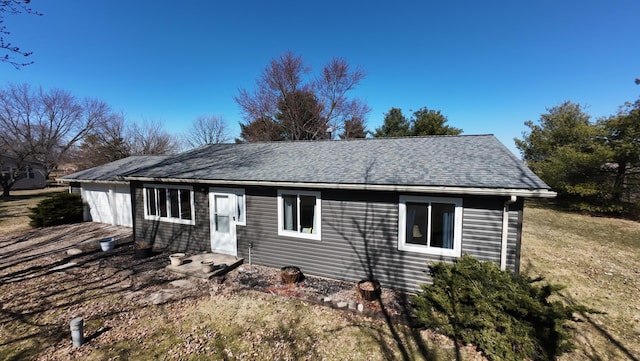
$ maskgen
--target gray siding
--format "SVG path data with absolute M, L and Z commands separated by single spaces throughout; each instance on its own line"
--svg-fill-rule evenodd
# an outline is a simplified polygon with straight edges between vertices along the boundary
M 398 193 L 329 191 L 322 191 L 322 241 L 277 236 L 277 189 L 247 190 L 247 227 L 238 227 L 238 256 L 248 258 L 249 243 L 253 241 L 252 262 L 273 267 L 280 267 L 291 264 L 299 267 L 307 274 L 354 281 L 370 277 L 380 280 L 383 285 L 406 289 L 416 289 L 418 284 L 428 281 L 425 275 L 428 263 L 439 261 L 453 261 L 454 259 L 397 250 L 398 226 Z M 464 199 L 462 252 L 484 260 L 500 262 L 503 204 L 506 198 L 475 197 Z M 508 266 L 514 268 L 518 236 L 518 210 L 512 210 L 510 214 Z M 512 208 L 522 207 L 517 202 Z
M 419 284 L 428 281 L 426 273 L 430 262 L 455 260 L 449 257 L 440 257 L 398 250 L 398 193 L 388 192 L 344 191 L 321 191 L 322 241 L 278 236 L 277 188 L 247 187 L 245 191 L 246 197 L 246 226 L 237 226 L 238 256 L 249 262 L 249 246 L 252 245 L 251 261 L 256 264 L 278 268 L 288 265 L 299 266 L 305 274 L 354 281 L 371 277 L 379 280 L 383 286 L 413 290 L 417 289 Z M 196 200 L 196 225 L 192 226 L 144 220 L 141 184 L 133 187 L 136 207 L 135 228 L 136 239 L 153 240 L 156 248 L 194 252 L 210 250 L 210 233 L 208 190 L 198 186 L 194 187 Z M 463 204 L 462 252 L 484 260 L 500 263 L 503 207 L 507 197 L 464 197 Z M 517 271 L 520 239 L 522 200 L 511 205 L 508 240 L 508 267 Z
M 195 225 L 189 225 L 158 221 L 153 221 L 144 219 L 144 201 L 142 184 L 132 184 L 132 198 L 134 217 L 134 238 L 136 242 L 143 242 L 152 244 L 154 249 L 159 250 L 184 251 L 199 252 L 211 250 L 209 234 L 210 234 L 208 193 L 206 189 L 203 191 L 201 186 L 194 186 L 195 208 Z
M 504 203 L 508 199 L 505 197 L 467 197 L 464 202 L 463 233 L 462 253 L 471 255 L 483 261 L 492 261 L 499 265 L 501 258 L 501 246 Z M 522 212 L 523 202 L 521 198 L 509 206 L 509 219 L 507 241 L 507 268 L 517 272 L 519 268 L 519 255 L 521 232 Z

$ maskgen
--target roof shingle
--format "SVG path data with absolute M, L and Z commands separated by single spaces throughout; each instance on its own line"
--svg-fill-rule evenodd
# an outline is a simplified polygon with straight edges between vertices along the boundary
M 539 190 L 549 190 L 548 186 L 519 160 L 501 143 L 492 135 L 440 136 L 366 139 L 335 141 L 266 142 L 262 143 L 224 144 L 206 146 L 164 159 L 149 167 L 142 167 L 127 173 L 131 179 L 159 179 L 264 182 L 318 183 L 336 184 L 426 186 L 492 188 Z

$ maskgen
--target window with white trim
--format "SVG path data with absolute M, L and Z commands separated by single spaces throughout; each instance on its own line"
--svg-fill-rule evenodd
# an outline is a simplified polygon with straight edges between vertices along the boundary
M 177 223 L 188 224 L 195 225 L 194 198 L 193 188 L 189 186 L 145 185 L 143 191 L 145 219 L 156 220 Z
M 282 190 L 278 192 L 278 235 L 319 240 L 321 239 L 321 226 L 320 222 L 321 218 L 321 201 L 320 192 L 294 191 Z
M 400 196 L 399 207 L 399 222 L 398 249 L 401 250 L 443 256 L 459 257 L 461 253 L 462 225 L 462 199 L 458 198 L 430 197 L 406 196 Z

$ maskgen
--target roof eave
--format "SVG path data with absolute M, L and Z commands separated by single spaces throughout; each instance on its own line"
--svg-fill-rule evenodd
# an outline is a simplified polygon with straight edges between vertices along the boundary
M 299 182 L 240 180 L 220 180 L 198 179 L 139 177 L 124 177 L 124 179 L 130 181 L 153 182 L 188 183 L 215 185 L 258 186 L 325 189 L 356 190 L 387 191 L 404 192 L 473 195 L 514 196 L 530 198 L 554 198 L 558 193 L 545 189 L 492 188 L 486 187 L 463 187 L 441 186 L 411 185 L 371 184 L 327 183 Z
M 60 178 L 56 180 L 60 183 L 75 183 L 73 182 L 82 183 L 107 184 L 118 184 L 125 185 L 129 184 L 129 180 L 102 180 L 80 179 Z

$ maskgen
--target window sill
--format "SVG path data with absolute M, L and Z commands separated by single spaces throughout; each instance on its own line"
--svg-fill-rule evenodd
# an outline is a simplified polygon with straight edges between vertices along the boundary
M 164 222 L 169 223 L 180 224 L 191 225 L 195 225 L 195 220 L 186 220 L 175 218 L 162 217 L 152 216 L 145 216 L 144 219 L 147 220 Z
M 453 257 L 457 258 L 461 257 L 461 251 L 458 249 L 447 249 L 431 247 L 422 246 L 416 245 L 400 244 L 397 250 L 415 253 L 425 254 L 444 257 Z
M 315 234 L 296 232 L 291 231 L 279 230 L 278 235 L 281 236 L 289 237 L 293 238 L 306 239 L 310 240 L 321 241 L 321 237 L 320 234 Z

